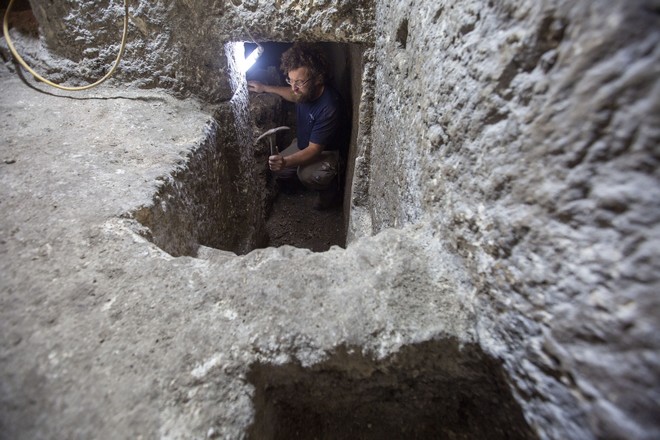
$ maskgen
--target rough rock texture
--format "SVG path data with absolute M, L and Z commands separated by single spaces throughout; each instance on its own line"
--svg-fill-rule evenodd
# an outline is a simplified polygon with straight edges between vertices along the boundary
M 185 255 L 194 256 L 201 245 L 243 254 L 257 247 L 263 247 L 267 240 L 264 221 L 266 205 L 264 197 L 263 161 L 258 163 L 252 159 L 259 147 L 254 145 L 250 130 L 245 130 L 251 123 L 248 114 L 248 102 L 245 82 L 234 81 L 233 87 L 236 92 L 230 102 L 215 107 L 212 120 L 205 129 L 205 141 L 192 151 L 184 169 L 174 173 L 160 189 L 150 206 L 141 208 L 130 214 L 147 227 L 145 235 L 169 254 L 175 256 Z M 235 48 L 228 44 L 227 57 L 230 65 L 235 65 Z
M 481 347 L 505 361 L 517 393 L 528 409 L 527 419 L 551 438 L 653 438 L 659 436 L 657 416 L 660 380 L 658 321 L 660 186 L 658 171 L 660 128 L 660 24 L 657 1 L 586 2 L 473 1 L 461 2 L 391 2 L 377 9 L 377 52 L 383 60 L 376 69 L 374 117 L 370 155 L 367 236 L 392 226 L 425 223 L 434 229 L 455 256 L 460 256 L 473 288 Z
M 150 1 L 141 0 L 130 3 L 130 34 L 122 67 L 115 79 L 118 84 L 150 88 L 156 87 L 171 89 L 179 96 L 197 95 L 210 102 L 226 101 L 233 93 L 229 83 L 228 66 L 224 55 L 224 45 L 231 41 L 290 41 L 294 40 L 359 42 L 368 41 L 373 32 L 373 9 L 370 1 L 346 2 L 336 0 L 310 1 L 217 0 L 202 2 L 187 0 L 173 2 L 164 0 Z M 109 69 L 119 49 L 124 11 L 123 0 L 103 0 L 98 2 L 54 2 L 32 1 L 33 10 L 41 26 L 42 46 L 62 58 L 52 57 L 39 51 L 32 61 L 42 60 L 48 70 L 60 71 L 60 77 L 72 81 L 91 81 L 100 77 Z
M 394 434 L 387 420 L 414 420 L 418 435 L 483 438 L 483 425 L 500 438 L 657 438 L 660 373 L 659 303 L 660 183 L 658 178 L 660 6 L 654 1 L 379 1 L 135 1 L 131 7 L 131 39 L 114 86 L 64 98 L 38 91 L 1 70 L 2 136 L 0 156 L 0 438 L 281 438 L 309 431 L 321 437 Z M 222 223 L 235 218 L 236 228 L 221 229 L 225 248 L 239 253 L 259 240 L 263 200 L 242 195 L 247 186 L 225 187 L 236 170 L 242 184 L 258 184 L 259 165 L 252 162 L 252 124 L 245 84 L 235 68 L 237 42 L 251 39 L 246 28 L 257 40 L 317 40 L 354 43 L 363 73 L 353 73 L 355 140 L 348 247 L 319 253 L 287 247 L 256 250 L 242 256 L 209 248 L 205 209 Z M 75 82 L 97 78 L 110 66 L 120 37 L 121 3 L 31 1 L 41 41 L 24 17 L 24 32 L 13 31 L 28 60 L 59 79 Z M 200 170 L 208 170 L 221 203 L 199 202 Z M 381 421 L 368 411 L 344 411 L 377 404 L 390 416 Z M 421 427 L 431 407 L 449 423 Z M 146 212 L 172 214 L 155 223 Z M 494 401 L 508 409 L 493 416 Z
M 435 338 L 451 339 L 455 346 L 474 340 L 470 308 L 452 259 L 431 265 L 442 244 L 426 229 L 387 232 L 357 241 L 349 252 L 337 247 L 322 254 L 286 246 L 254 251 L 243 257 L 206 248 L 198 258 L 172 257 L 142 237 L 143 226 L 124 216 L 136 207 L 150 205 L 167 175 L 177 173 L 190 153 L 208 141 L 209 118 L 195 102 L 177 102 L 169 96 L 108 90 L 67 99 L 39 93 L 4 75 L 2 81 L 3 132 L 11 133 L 2 144 L 2 278 L 1 419 L 1 438 L 201 438 L 208 437 L 241 438 L 253 422 L 255 386 L 246 379 L 253 366 L 292 363 L 304 369 L 328 358 L 339 347 L 352 347 L 369 358 L 384 358 L 406 345 Z M 446 369 L 418 373 L 470 378 L 470 370 L 454 372 L 457 348 L 444 355 Z M 306 266 L 337 268 L 333 271 L 289 269 Z M 335 369 L 350 369 L 350 364 L 341 363 Z M 361 277 L 352 276 L 359 267 Z M 500 394 L 487 393 L 492 400 Z

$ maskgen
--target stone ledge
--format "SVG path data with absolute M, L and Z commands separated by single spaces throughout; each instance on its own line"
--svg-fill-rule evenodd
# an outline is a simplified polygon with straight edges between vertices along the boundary
M 292 360 L 308 367 L 322 361 L 340 345 L 360 347 L 373 358 L 383 358 L 407 345 L 442 336 L 473 343 L 471 306 L 458 287 L 461 271 L 450 265 L 430 269 L 427 264 L 440 249 L 424 227 L 384 231 L 377 236 L 357 240 L 345 250 L 337 247 L 321 254 L 287 246 L 257 250 L 243 256 L 204 259 L 171 256 L 137 234 L 140 224 L 121 215 L 149 204 L 168 176 L 188 163 L 190 152 L 202 141 L 209 118 L 195 101 L 178 101 L 164 94 L 100 89 L 94 93 L 63 98 L 37 92 L 14 78 L 2 82 L 3 130 L 0 201 L 4 213 L 0 227 L 2 244 L 0 328 L 4 335 L 0 370 L 3 381 L 3 430 L 13 437 L 134 437 L 140 434 L 166 437 L 215 435 L 234 438 L 242 436 L 253 420 L 253 387 L 245 381 L 248 365 Z

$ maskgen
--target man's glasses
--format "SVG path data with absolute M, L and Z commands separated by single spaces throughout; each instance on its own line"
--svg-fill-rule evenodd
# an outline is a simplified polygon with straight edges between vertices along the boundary
M 305 81 L 298 80 L 293 82 L 289 79 L 291 78 L 286 78 L 286 83 L 292 86 L 297 89 L 299 89 L 306 85 L 312 78 L 309 79 Z

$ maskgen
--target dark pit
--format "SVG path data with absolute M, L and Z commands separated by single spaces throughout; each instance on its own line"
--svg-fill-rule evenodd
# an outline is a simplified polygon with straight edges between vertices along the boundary
M 459 347 L 455 341 L 430 341 L 405 347 L 385 359 L 377 360 L 362 354 L 359 349 L 340 348 L 324 362 L 307 368 L 295 363 L 280 365 L 261 364 L 253 365 L 248 378 L 255 388 L 254 403 L 256 414 L 247 438 L 258 440 L 324 439 L 404 440 L 413 439 L 537 439 L 525 420 L 520 407 L 512 396 L 500 364 L 473 345 Z

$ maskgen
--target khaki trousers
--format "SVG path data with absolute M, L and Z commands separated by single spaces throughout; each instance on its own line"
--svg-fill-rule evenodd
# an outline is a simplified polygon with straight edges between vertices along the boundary
M 288 168 L 273 173 L 277 178 L 285 180 L 293 178 L 295 173 L 305 186 L 311 189 L 318 190 L 328 189 L 329 186 L 334 183 L 333 180 L 339 173 L 339 151 L 324 151 L 313 162 L 294 168 Z M 297 139 L 294 139 L 290 146 L 280 153 L 285 157 L 300 151 L 297 145 Z

